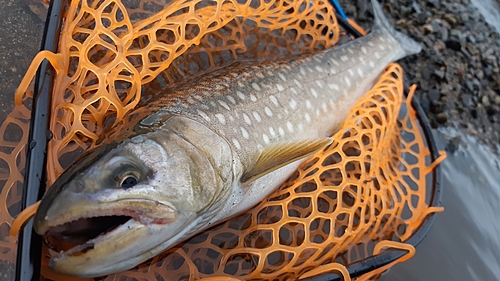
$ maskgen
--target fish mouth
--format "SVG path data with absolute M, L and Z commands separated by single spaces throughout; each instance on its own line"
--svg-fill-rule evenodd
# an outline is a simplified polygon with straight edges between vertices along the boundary
M 128 198 L 110 202 L 100 202 L 100 204 L 73 204 L 78 208 L 62 211 L 58 211 L 56 216 L 49 208 L 48 213 L 40 214 L 41 219 L 35 222 L 35 230 L 43 237 L 44 243 L 48 246 L 51 257 L 49 264 L 49 268 L 57 272 L 73 275 L 82 276 L 82 272 L 89 271 L 89 258 L 98 261 L 108 255 L 112 255 L 119 250 L 133 249 L 138 256 L 148 249 L 139 246 L 137 241 L 142 237 L 147 237 L 153 231 L 167 227 L 177 220 L 177 212 L 171 205 L 141 198 Z M 109 258 L 106 262 L 109 268 L 117 267 L 113 263 L 122 263 L 122 257 Z M 87 272 L 93 276 L 100 276 L 110 270 L 96 269 L 95 272 Z
M 111 216 L 94 217 L 77 219 L 62 224 L 50 227 L 43 236 L 44 238 L 44 242 L 48 247 L 52 257 L 56 259 L 64 255 L 69 256 L 73 256 L 86 253 L 88 251 L 94 249 L 96 243 L 106 239 L 106 236 L 128 222 L 134 220 L 134 218 L 130 216 L 120 215 L 113 215 Z

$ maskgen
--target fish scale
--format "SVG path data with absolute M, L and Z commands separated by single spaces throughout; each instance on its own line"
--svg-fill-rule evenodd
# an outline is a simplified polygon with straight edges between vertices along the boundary
M 346 44 L 336 49 L 331 49 L 315 55 L 284 62 L 277 62 L 249 68 L 242 66 L 233 67 L 229 74 L 217 74 L 218 77 L 203 80 L 199 86 L 181 89 L 182 97 L 177 106 L 168 107 L 170 97 L 159 100 L 151 111 L 162 111 L 162 115 L 168 112 L 189 117 L 209 127 L 225 138 L 242 159 L 248 159 L 244 166 L 251 166 L 254 159 L 248 156 L 257 154 L 255 148 L 261 149 L 272 143 L 302 138 L 313 138 L 331 135 L 344 119 L 348 111 L 360 96 L 368 90 L 387 64 L 401 57 L 404 53 L 392 36 L 383 29 L 375 29 L 367 36 Z
M 372 85 L 389 62 L 420 51 L 420 45 L 393 29 L 383 16 L 381 8 L 374 0 L 375 25 L 370 34 L 340 47 L 316 54 L 291 60 L 247 66 L 242 63 L 219 70 L 188 85 L 180 86 L 147 106 L 136 109 L 127 120 L 100 138 L 98 147 L 85 153 L 68 169 L 57 180 L 44 196 L 35 217 L 34 226 L 38 234 L 86 242 L 53 255 L 49 263 L 49 268 L 62 273 L 84 277 L 100 276 L 128 269 L 217 223 L 237 215 L 263 200 L 293 173 L 304 159 L 332 143 L 329 137 L 336 131 L 352 106 Z M 106 228 L 96 237 L 80 236 L 70 229 L 78 228 L 83 222 L 93 226 L 94 218 L 121 216 L 111 230 Z

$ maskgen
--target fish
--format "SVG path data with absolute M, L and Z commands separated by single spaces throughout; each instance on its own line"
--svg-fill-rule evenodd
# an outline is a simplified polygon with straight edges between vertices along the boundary
M 48 240 L 70 242 L 70 247 L 53 251 L 48 267 L 60 273 L 81 277 L 97 277 L 130 269 L 198 233 L 227 219 L 242 213 L 263 200 L 290 176 L 306 158 L 332 143 L 331 136 L 337 131 L 354 103 L 369 90 L 389 63 L 421 51 L 421 46 L 408 36 L 396 31 L 385 17 L 379 4 L 374 0 L 373 7 L 375 18 L 374 26 L 368 35 L 333 49 L 329 49 L 316 54 L 273 63 L 227 68 L 201 78 L 197 81 L 138 109 L 129 120 L 100 140 L 100 144 L 82 155 L 55 182 L 44 195 L 34 219 L 34 230 Z

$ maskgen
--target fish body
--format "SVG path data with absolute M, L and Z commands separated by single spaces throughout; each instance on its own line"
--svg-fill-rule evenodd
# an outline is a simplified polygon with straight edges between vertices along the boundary
M 139 109 L 128 129 L 132 133 L 104 141 L 98 148 L 85 154 L 57 180 L 44 197 L 35 218 L 34 228 L 40 235 L 54 236 L 62 240 L 72 240 L 77 246 L 53 256 L 49 264 L 51 268 L 62 273 L 83 277 L 100 276 L 129 269 L 205 229 L 242 212 L 263 200 L 293 173 L 304 159 L 328 145 L 331 141 L 328 137 L 336 131 L 357 99 L 369 90 L 388 63 L 420 51 L 420 46 L 411 39 L 393 29 L 383 16 L 380 6 L 374 1 L 375 25 L 369 35 L 336 48 L 311 56 L 285 62 L 265 64 L 248 68 L 240 67 L 203 79 L 196 85 L 164 98 L 149 106 Z M 89 228 L 93 234 L 81 234 L 81 230 Z

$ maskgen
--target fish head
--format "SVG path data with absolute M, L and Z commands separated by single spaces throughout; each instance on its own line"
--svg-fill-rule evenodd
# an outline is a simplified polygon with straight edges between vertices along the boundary
M 217 198 L 221 183 L 220 174 L 214 167 L 214 163 L 204 150 L 177 133 L 168 131 L 136 136 L 119 144 L 104 145 L 84 155 L 65 172 L 59 178 L 47 191 L 35 216 L 34 223 L 35 232 L 46 237 L 45 241 L 55 250 L 49 264 L 50 268 L 61 273 L 82 277 L 102 276 L 128 269 L 150 258 L 183 239 L 187 238 L 184 234 L 195 225 L 200 213 L 209 207 Z

